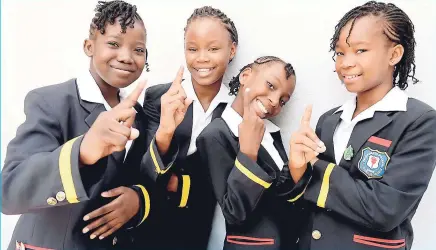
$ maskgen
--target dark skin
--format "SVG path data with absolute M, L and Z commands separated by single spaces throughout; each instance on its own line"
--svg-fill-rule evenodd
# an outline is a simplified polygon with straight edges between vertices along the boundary
M 84 52 L 90 59 L 90 72 L 100 89 L 105 99 L 112 108 L 112 110 L 101 113 L 83 139 L 80 150 L 80 160 L 86 166 L 92 165 L 100 159 L 118 151 L 123 151 L 128 140 L 136 139 L 140 132 L 132 127 L 136 113 L 133 108 L 144 88 L 145 83 L 140 83 L 128 98 L 120 102 L 118 95 L 119 89 L 126 87 L 138 79 L 144 68 L 146 60 L 145 50 L 146 36 L 144 25 L 140 20 L 136 22 L 134 28 L 127 28 L 126 33 L 122 33 L 118 20 L 114 25 L 107 24 L 105 34 L 101 34 L 98 30 L 94 30 L 94 34 L 84 42 Z M 118 197 L 110 203 L 84 216 L 85 221 L 92 221 L 83 229 L 83 233 L 91 232 L 90 239 L 98 238 L 102 239 L 110 235 L 131 219 L 139 210 L 139 197 L 135 191 L 126 187 L 119 187 L 102 193 L 103 198 Z
M 240 90 L 231 107 L 243 117 L 243 121 L 239 126 L 239 132 L 240 150 L 256 162 L 259 149 L 265 130 L 263 119 L 271 118 L 277 115 L 281 112 L 282 108 L 289 100 L 295 88 L 296 80 L 294 75 L 286 79 L 286 73 L 284 69 L 284 64 L 280 63 L 269 63 L 271 64 L 257 66 L 245 69 L 240 75 L 239 80 L 241 85 Z
M 185 56 L 187 67 L 191 74 L 191 79 L 197 96 L 204 110 L 208 109 L 210 104 L 219 91 L 222 83 L 223 76 L 231 59 L 235 56 L 236 50 L 236 44 L 231 41 L 229 33 L 219 19 L 210 17 L 204 17 L 192 21 L 187 28 L 185 35 Z M 186 94 L 181 85 L 181 80 L 184 73 L 179 71 L 178 75 L 169 90 L 161 98 L 161 112 L 160 125 L 156 134 L 156 143 L 160 154 L 164 155 L 168 150 L 176 128 L 180 124 L 183 119 L 187 109 L 193 101 L 186 98 Z M 167 186 L 168 191 L 177 192 L 178 178 L 173 174 Z
M 404 53 L 404 47 L 399 44 L 391 43 L 383 32 L 384 24 L 385 20 L 381 17 L 377 17 L 372 15 L 367 15 L 356 20 L 350 36 L 346 42 L 351 26 L 351 21 L 341 30 L 340 36 L 335 50 L 336 56 L 336 69 L 339 79 L 343 81 L 348 91 L 356 93 L 357 97 L 356 109 L 353 114 L 353 118 L 379 101 L 393 88 L 393 74 L 395 65 L 399 63 Z M 291 151 L 293 147 L 294 149 L 292 162 L 290 159 L 290 168 L 294 181 L 298 181 L 301 177 L 305 170 L 307 162 L 315 163 L 318 159 L 316 146 L 319 139 L 313 136 L 314 132 L 306 123 L 295 135 L 293 142 L 291 138 Z M 307 120 L 307 113 L 304 118 Z

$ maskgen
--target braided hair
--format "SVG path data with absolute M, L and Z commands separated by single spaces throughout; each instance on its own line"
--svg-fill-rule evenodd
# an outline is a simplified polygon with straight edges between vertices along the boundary
M 391 3 L 385 3 L 373 1 L 369 1 L 363 5 L 354 8 L 343 16 L 339 22 L 335 27 L 335 32 L 331 40 L 330 47 L 330 51 L 335 51 L 336 43 L 338 42 L 341 30 L 348 22 L 352 21 L 350 30 L 346 40 L 347 44 L 356 20 L 359 18 L 370 15 L 383 18 L 384 19 L 383 28 L 383 32 L 390 41 L 397 44 L 401 44 L 404 48 L 404 54 L 400 62 L 395 65 L 393 76 L 393 85 L 398 87 L 403 90 L 408 87 L 408 78 L 411 78 L 413 85 L 419 81 L 415 76 L 415 71 L 416 67 L 415 62 L 415 50 L 416 42 L 414 36 L 414 25 L 406 13 L 395 5 Z
M 137 7 L 135 6 L 120 0 L 115 0 L 111 1 L 98 1 L 97 5 L 94 11 L 96 12 L 94 16 L 90 25 L 89 34 L 90 39 L 95 35 L 95 30 L 99 31 L 102 35 L 105 34 L 105 28 L 107 23 L 112 25 L 118 20 L 121 27 L 121 32 L 126 34 L 127 27 L 133 28 L 136 20 L 142 22 L 142 18 L 140 16 L 137 12 Z M 146 60 L 145 67 L 147 72 L 149 72 L 149 65 L 147 61 L 148 56 L 148 52 L 146 49 Z
M 236 28 L 232 20 L 225 15 L 221 10 L 214 8 L 210 6 L 203 6 L 205 7 L 198 8 L 194 10 L 194 11 L 189 18 L 188 17 L 187 23 L 184 29 L 185 33 L 190 23 L 198 18 L 206 17 L 210 17 L 219 19 L 227 30 L 229 31 L 231 41 L 237 45 L 238 45 L 238 33 Z
M 229 95 L 237 95 L 240 87 L 240 83 L 239 78 L 241 73 L 248 68 L 252 69 L 263 65 L 268 65 L 274 63 L 280 63 L 284 65 L 284 69 L 286 74 L 286 79 L 287 79 L 291 76 L 295 75 L 295 71 L 292 65 L 277 57 L 273 56 L 265 56 L 257 58 L 253 63 L 252 63 L 245 65 L 240 71 L 237 76 L 233 77 L 229 83 L 229 86 L 230 90 Z

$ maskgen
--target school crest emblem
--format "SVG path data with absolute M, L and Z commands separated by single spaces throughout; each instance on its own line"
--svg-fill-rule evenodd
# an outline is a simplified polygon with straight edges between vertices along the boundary
M 366 176 L 370 179 L 373 178 L 380 178 L 384 175 L 386 168 L 387 165 L 390 159 L 386 152 L 381 152 L 368 147 L 364 149 L 363 149 L 362 153 L 361 158 L 358 163 L 358 169 Z

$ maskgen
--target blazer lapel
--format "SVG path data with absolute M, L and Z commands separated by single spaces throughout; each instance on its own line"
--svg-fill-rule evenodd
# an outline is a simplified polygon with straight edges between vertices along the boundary
M 337 112 L 325 118 L 324 122 L 321 125 L 322 128 L 320 138 L 325 144 L 326 146 L 326 151 L 324 154 L 324 156 L 328 157 L 328 161 L 335 162 L 335 153 L 334 149 L 333 136 L 336 128 L 340 120 L 340 115 L 341 117 L 342 112 Z
M 193 104 L 191 104 L 188 108 L 188 109 L 185 115 L 184 119 L 176 129 L 174 136 L 179 144 L 179 159 L 184 159 L 187 155 L 187 154 L 191 140 L 192 129 L 193 125 Z

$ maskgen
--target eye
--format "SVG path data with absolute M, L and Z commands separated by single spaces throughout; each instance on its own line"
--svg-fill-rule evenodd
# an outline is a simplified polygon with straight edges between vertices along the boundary
M 357 49 L 357 54 L 359 54 L 363 53 L 367 51 L 366 49 L 359 49 L 358 51 Z
M 286 102 L 281 99 L 280 101 L 280 105 L 281 107 L 285 106 Z
M 109 41 L 108 44 L 112 47 L 119 47 L 118 43 L 113 41 Z
M 142 48 L 136 48 L 135 51 L 140 53 L 144 53 L 146 51 Z
M 268 87 L 272 90 L 274 90 L 274 86 L 271 82 L 267 81 L 267 83 Z
M 198 50 L 195 48 L 188 48 L 188 51 L 194 52 Z
M 335 55 L 338 56 L 342 56 L 345 55 L 341 52 L 335 52 Z
M 218 48 L 214 47 L 209 50 L 213 51 L 218 51 L 220 49 Z

